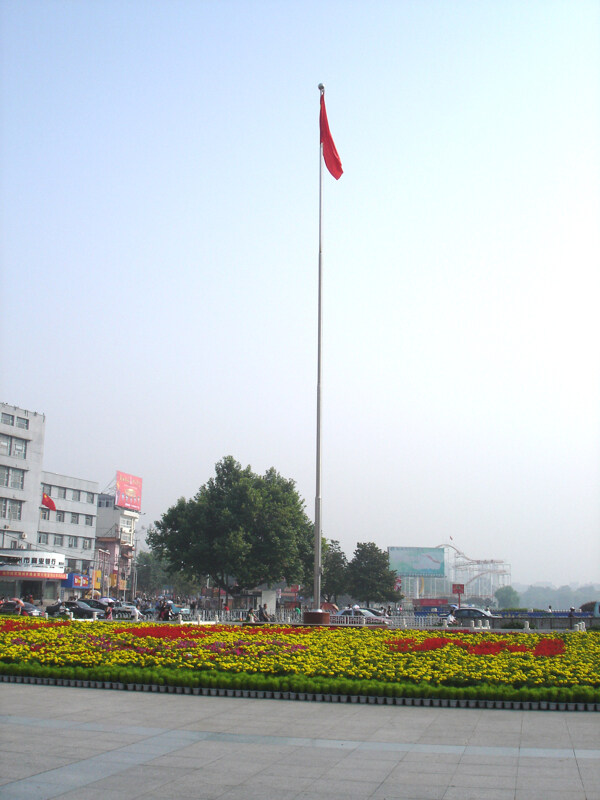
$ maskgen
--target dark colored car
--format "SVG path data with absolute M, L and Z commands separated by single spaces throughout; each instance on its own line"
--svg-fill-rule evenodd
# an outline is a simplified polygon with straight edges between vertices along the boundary
M 108 607 L 108 604 L 100 601 L 96 599 L 87 599 L 83 601 L 93 609 L 105 613 Z
M 72 614 L 74 619 L 93 619 L 95 613 L 97 619 L 104 619 L 104 612 L 98 609 L 92 607 L 83 601 L 78 600 L 76 601 L 60 601 L 53 605 L 46 608 L 47 613 L 51 616 L 57 616 L 68 612 Z
M 28 602 L 6 601 L 0 606 L 0 614 L 11 614 L 25 616 L 41 616 L 42 612 L 34 605 Z

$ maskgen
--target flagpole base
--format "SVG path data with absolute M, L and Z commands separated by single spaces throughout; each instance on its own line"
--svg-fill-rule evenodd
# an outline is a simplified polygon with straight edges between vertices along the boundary
M 318 610 L 305 611 L 303 614 L 303 621 L 305 624 L 316 625 L 330 625 L 330 613 L 328 612 L 317 609 Z

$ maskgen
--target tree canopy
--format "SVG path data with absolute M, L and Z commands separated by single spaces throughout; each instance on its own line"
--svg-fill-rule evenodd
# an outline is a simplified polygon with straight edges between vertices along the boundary
M 518 592 L 510 586 L 505 586 L 497 589 L 494 594 L 500 608 L 518 608 L 520 603 L 520 598 Z
M 328 602 L 337 602 L 339 596 L 347 593 L 348 577 L 348 562 L 345 554 L 341 549 L 339 541 L 333 540 L 328 540 L 323 547 L 322 554 L 322 567 L 323 571 L 322 584 L 322 593 Z
M 304 503 L 296 491 L 294 481 L 284 478 L 272 467 L 263 476 L 253 473 L 249 465 L 245 469 L 230 455 L 216 464 L 215 473 L 191 500 L 181 498 L 155 523 L 156 528 L 148 537 L 148 544 L 155 553 L 168 562 L 170 573 L 180 573 L 197 579 L 208 574 L 216 586 L 232 594 L 261 585 L 284 580 L 290 583 L 302 583 L 310 572 L 313 562 L 313 525 L 304 511 Z
M 397 573 L 389 567 L 389 556 L 387 552 L 380 549 L 376 544 L 372 543 L 358 543 L 353 557 L 348 566 L 348 590 L 352 596 L 367 603 L 372 601 L 381 602 L 398 598 L 394 588 Z

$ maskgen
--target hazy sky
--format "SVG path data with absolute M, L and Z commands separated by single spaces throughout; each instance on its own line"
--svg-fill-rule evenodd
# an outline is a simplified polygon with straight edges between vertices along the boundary
M 338 183 L 326 173 L 324 184 L 323 531 L 351 555 L 358 541 L 374 541 L 380 546 L 435 546 L 450 539 L 470 557 L 507 560 L 515 582 L 600 581 L 600 3 L 583 0 L 314 2 L 6 0 L 2 1 L 2 243 L 0 399 L 46 415 L 45 469 L 110 484 L 117 468 L 143 477 L 143 524 L 154 522 L 180 496 L 191 497 L 228 453 L 260 473 L 272 466 L 295 482 L 314 517 L 316 407 L 319 81 L 325 84 L 329 122 L 345 171 Z

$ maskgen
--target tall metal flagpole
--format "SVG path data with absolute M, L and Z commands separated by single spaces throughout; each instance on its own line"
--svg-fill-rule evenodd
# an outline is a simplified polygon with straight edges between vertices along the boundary
M 317 420 L 316 443 L 316 486 L 315 505 L 314 578 L 314 609 L 320 609 L 321 603 L 321 471 L 321 385 L 322 363 L 322 217 L 322 164 L 323 160 L 322 153 L 323 148 L 320 135 L 319 140 L 319 241 L 318 268 L 318 340 L 317 373 Z M 320 96 L 324 95 L 324 85 L 319 83 Z

